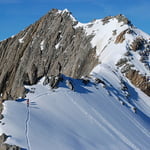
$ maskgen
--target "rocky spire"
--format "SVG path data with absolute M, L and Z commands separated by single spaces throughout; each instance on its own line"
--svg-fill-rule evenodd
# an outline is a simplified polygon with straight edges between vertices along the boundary
M 78 23 L 73 17 L 70 12 L 66 10 L 62 11 L 55 9 L 53 9 L 44 16 L 39 20 L 22 31 L 15 36 L 8 39 L 4 41 L 0 42 L 0 54 L 1 52 L 0 61 L 0 93 L 3 93 L 3 99 L 16 98 L 20 96 L 24 96 L 25 89 L 24 88 L 24 84 L 35 84 L 39 79 L 45 75 L 55 75 L 59 73 L 58 65 L 58 61 L 61 65 L 61 73 L 65 74 L 72 77 L 77 78 L 88 74 L 97 63 L 97 60 L 95 56 L 95 49 L 91 47 L 90 41 L 92 38 L 92 36 L 85 36 L 84 30 L 80 27 L 81 28 L 77 28 L 73 27 Z

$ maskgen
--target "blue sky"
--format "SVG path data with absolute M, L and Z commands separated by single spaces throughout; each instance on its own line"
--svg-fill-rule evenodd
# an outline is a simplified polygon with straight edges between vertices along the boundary
M 0 0 L 0 40 L 2 40 L 11 36 L 17 33 L 29 25 L 33 23 L 48 12 L 50 10 L 53 8 L 63 9 L 67 8 L 68 10 L 72 12 L 73 15 L 78 21 L 83 22 L 88 22 L 93 20 L 94 19 L 98 19 L 106 17 L 104 16 L 112 15 L 123 14 L 130 19 L 132 23 L 137 27 L 150 34 L 150 0 Z

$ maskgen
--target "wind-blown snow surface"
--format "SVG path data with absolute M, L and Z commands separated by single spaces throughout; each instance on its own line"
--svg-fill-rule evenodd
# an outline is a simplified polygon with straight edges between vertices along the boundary
M 119 77 L 111 71 L 105 66 L 95 68 L 92 73 L 104 80 L 106 84 L 105 88 L 102 84 L 97 85 L 92 82 L 85 86 L 81 81 L 83 80 L 77 80 L 71 79 L 75 87 L 75 91 L 72 91 L 65 86 L 65 80 L 68 78 L 64 76 L 64 82 L 61 83 L 59 88 L 54 91 L 52 91 L 48 85 L 44 86 L 42 85 L 43 79 L 36 85 L 27 87 L 30 91 L 35 91 L 35 93 L 29 93 L 26 98 L 30 100 L 30 105 L 28 108 L 25 100 L 20 99 L 17 101 L 8 101 L 4 103 L 4 117 L 3 121 L 6 125 L 0 125 L 1 133 L 5 132 L 6 134 L 10 135 L 6 142 L 11 144 L 15 144 L 27 149 L 28 150 L 39 150 L 43 149 L 64 150 L 96 150 L 100 149 L 107 150 L 149 150 L 150 144 L 150 105 L 148 99 L 148 97 L 139 91 L 134 90 L 130 84 L 127 86 L 132 90 L 132 95 L 130 105 L 129 105 L 124 94 L 118 94 L 120 91 Z M 132 112 L 132 106 L 136 105 L 137 109 L 137 113 Z M 121 105 L 121 104 L 118 98 L 128 103 Z M 99 77 L 99 71 L 103 72 Z M 136 95 L 138 91 L 139 95 Z

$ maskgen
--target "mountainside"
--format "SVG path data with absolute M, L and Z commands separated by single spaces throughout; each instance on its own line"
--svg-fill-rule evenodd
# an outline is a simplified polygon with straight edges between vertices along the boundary
M 0 134 L 4 133 L 9 136 L 0 136 L 0 143 L 5 142 L 11 145 L 18 145 L 15 149 L 20 149 L 19 147 L 29 150 L 54 149 L 52 150 L 95 150 L 99 149 L 108 150 L 148 150 L 150 146 L 150 55 L 150 36 L 138 29 L 123 15 L 110 16 L 84 24 L 77 21 L 68 10 L 62 10 L 53 9 L 38 21 L 28 27 L 16 35 L 10 38 L 0 42 L 0 50 L 1 54 L 0 59 L 0 86 L 1 100 L 17 100 L 4 102 L 2 119 L 0 125 Z M 4 150 L 8 149 L 6 144 L 2 150 Z
M 96 54 L 98 57 L 100 63 L 105 64 L 106 64 L 117 70 L 121 71 L 122 75 L 124 75 L 135 85 L 148 95 L 150 96 L 150 36 L 144 33 L 132 25 L 129 20 L 122 15 L 117 15 L 119 16 L 111 17 L 107 17 L 101 20 L 97 20 L 91 23 L 78 25 L 84 27 L 85 31 L 86 31 L 87 35 L 94 35 L 94 36 L 91 42 L 94 48 L 95 45 L 96 47 Z
M 90 42 L 92 36 L 85 36 L 85 33 L 82 28 L 75 29 L 74 27 L 77 22 L 73 20 L 69 12 L 65 10 L 61 12 L 54 9 L 47 14 L 34 24 L 30 26 L 19 34 L 0 43 L 0 51 L 2 55 L 0 57 L 1 64 L 0 65 L 0 92 L 3 93 L 3 99 L 14 98 L 21 96 L 23 96 L 24 92 L 23 84 L 36 84 L 37 80 L 45 75 L 58 75 L 58 67 L 57 65 L 59 61 L 62 66 L 61 73 L 65 74 L 72 77 L 78 78 L 89 73 L 97 63 L 95 56 L 95 48 L 92 48 Z
M 3 99 L 13 99 L 24 96 L 25 90 L 22 85 L 26 84 L 31 85 L 36 83 L 39 79 L 45 75 L 51 76 L 52 75 L 58 75 L 59 71 L 59 63 L 61 66 L 61 73 L 74 78 L 79 78 L 82 76 L 88 75 L 95 66 L 100 63 L 108 63 L 107 60 L 111 60 L 113 65 L 119 64 L 118 65 L 130 80 L 143 91 L 149 95 L 150 91 L 149 92 L 150 86 L 147 81 L 147 77 L 150 69 L 149 58 L 150 45 L 149 41 L 150 41 L 149 36 L 137 29 L 133 27 L 128 19 L 121 15 L 113 17 L 107 17 L 101 20 L 97 20 L 87 24 L 78 23 L 67 10 L 61 11 L 54 9 L 53 10 L 36 22 L 18 34 L 4 41 L 0 42 L 0 50 L 1 54 L 0 59 L 1 62 L 0 67 L 0 93 L 3 93 Z M 114 60 L 110 59 L 113 54 Z M 142 81 L 142 86 L 138 81 Z M 108 52 L 109 55 L 105 56 Z M 137 82 L 134 78 L 138 79 Z

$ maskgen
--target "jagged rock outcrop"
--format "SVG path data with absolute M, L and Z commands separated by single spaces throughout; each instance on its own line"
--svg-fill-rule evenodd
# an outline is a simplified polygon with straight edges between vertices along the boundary
M 3 133 L 4 134 L 0 135 L 0 150 L 21 150 L 21 148 L 15 145 L 11 145 L 4 143 L 8 137 L 7 135 Z
M 3 133 L 0 137 L 0 143 L 2 143 L 6 141 L 7 137 L 7 135 Z
M 50 84 L 49 83 L 50 80 L 48 76 L 45 76 L 45 78 L 43 82 L 43 86 L 44 85 Z
M 135 39 L 130 46 L 131 50 L 136 51 L 140 49 L 143 49 L 144 47 L 145 40 L 139 37 Z
M 149 96 L 150 96 L 150 82 L 146 79 L 150 77 L 149 76 L 145 74 L 145 75 L 141 73 L 134 68 L 135 66 L 132 61 L 134 58 L 133 59 L 133 54 L 131 54 L 133 51 L 138 53 L 140 57 L 140 59 L 139 59 L 144 65 L 147 70 L 150 70 L 149 59 L 150 52 L 150 48 L 148 40 L 143 38 L 143 37 L 139 35 L 137 37 L 137 33 L 134 32 L 133 28 L 130 27 L 120 33 L 116 38 L 115 42 L 116 44 L 123 43 L 126 38 L 126 35 L 129 34 L 131 35 L 129 36 L 136 36 L 132 42 L 129 45 L 129 42 L 126 46 L 127 51 L 124 55 L 124 57 L 119 60 L 116 64 L 119 67 L 117 68 L 121 68 L 121 72 L 126 75 L 126 76 L 135 86 L 139 88 L 145 93 Z
M 120 14 L 119 15 L 113 16 L 108 16 L 102 19 L 103 25 L 104 25 L 110 22 L 110 19 L 116 18 L 120 24 L 121 21 L 122 22 L 125 24 L 127 24 L 132 25 L 130 20 L 127 20 L 129 19 L 124 16 L 125 15 Z
M 122 31 L 117 37 L 115 41 L 116 44 L 121 43 L 125 40 L 125 35 L 128 30 L 127 28 L 126 30 Z
M 126 73 L 127 78 L 129 78 L 134 85 L 135 85 L 139 88 L 145 93 L 149 96 L 150 96 L 150 82 L 148 82 L 147 77 L 140 74 L 139 73 L 138 71 L 131 69 Z
M 0 68 L 0 93 L 3 93 L 2 99 L 12 99 L 25 96 L 25 92 L 24 84 L 35 84 L 39 79 L 45 75 L 51 76 L 52 75 L 58 75 L 59 71 L 58 66 L 59 61 L 61 65 L 61 73 L 65 74 L 70 77 L 79 78 L 83 75 L 87 75 L 93 68 L 97 64 L 97 60 L 95 56 L 95 48 L 92 48 L 90 42 L 93 36 L 85 36 L 84 28 L 75 28 L 77 21 L 73 20 L 70 12 L 66 11 L 58 12 L 60 11 L 56 9 L 52 9 L 48 14 L 43 17 L 38 21 L 26 28 L 26 29 L 15 36 L 8 39 L 4 41 L 0 42 L 0 54 L 1 52 L 0 61 L 1 61 Z
M 129 21 L 128 18 L 127 19 L 124 15 L 120 14 L 114 17 L 119 21 L 117 22 L 123 22 L 124 24 L 128 24 L 132 26 L 130 19 Z
M 125 40 L 125 37 L 126 33 L 129 34 L 134 34 L 134 31 L 129 28 L 125 30 L 120 33 L 116 38 L 115 42 L 116 44 L 121 43 Z
M 66 83 L 67 87 L 71 90 L 74 90 L 74 87 L 71 81 L 67 80 L 66 79 Z
M 51 89 L 57 88 L 58 85 L 61 80 L 61 76 L 59 75 L 55 76 L 51 76 L 50 79 L 49 83 L 51 88 L 53 88 Z
M 134 69 L 135 66 L 126 58 L 128 57 L 126 57 L 121 59 L 117 62 L 116 67 L 117 65 L 120 69 L 121 73 L 125 74 L 126 77 L 130 80 L 132 84 L 139 88 L 146 94 L 149 96 L 150 96 L 150 87 L 149 76 L 141 74 L 140 72 Z
M 13 145 L 6 144 L 2 144 L 1 146 L 0 144 L 0 150 L 21 150 L 21 148 L 17 146 Z
M 3 113 L 2 115 L 3 107 L 3 102 L 1 98 L 0 99 L 0 120 L 3 119 Z

